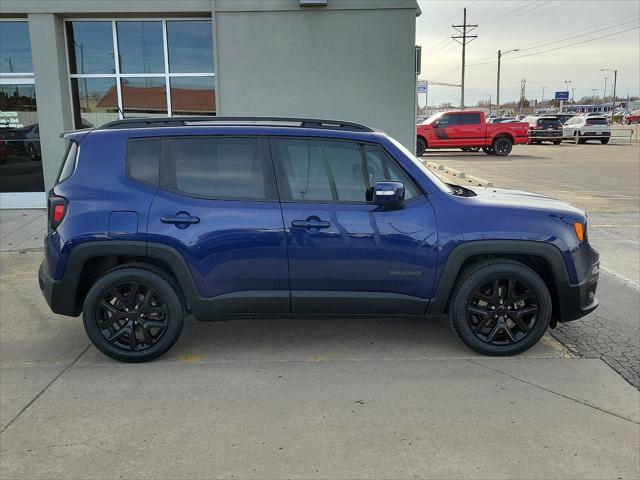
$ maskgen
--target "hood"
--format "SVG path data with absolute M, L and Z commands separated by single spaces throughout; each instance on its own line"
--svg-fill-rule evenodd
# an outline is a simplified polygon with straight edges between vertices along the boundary
M 497 207 L 513 207 L 528 210 L 535 210 L 558 214 L 561 216 L 571 216 L 582 221 L 586 220 L 586 216 L 583 211 L 565 202 L 546 196 L 523 191 L 506 189 L 491 187 L 472 187 L 471 190 L 477 194 L 476 200 L 484 204 Z

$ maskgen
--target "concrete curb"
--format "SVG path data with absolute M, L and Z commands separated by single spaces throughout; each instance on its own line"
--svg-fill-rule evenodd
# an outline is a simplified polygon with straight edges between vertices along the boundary
M 494 187 L 493 183 L 478 177 L 471 175 L 466 174 L 465 172 L 447 167 L 439 163 L 425 160 L 419 159 L 424 165 L 433 170 L 439 171 L 464 181 L 464 183 L 468 183 L 475 186 L 490 187 Z

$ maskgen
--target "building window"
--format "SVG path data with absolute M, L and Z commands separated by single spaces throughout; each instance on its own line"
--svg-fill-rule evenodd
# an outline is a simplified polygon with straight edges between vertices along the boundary
M 66 27 L 71 89 L 77 128 L 99 125 L 120 118 L 187 115 L 215 115 L 216 105 L 214 81 L 213 36 L 211 21 L 199 19 L 177 20 L 124 20 L 68 21 Z

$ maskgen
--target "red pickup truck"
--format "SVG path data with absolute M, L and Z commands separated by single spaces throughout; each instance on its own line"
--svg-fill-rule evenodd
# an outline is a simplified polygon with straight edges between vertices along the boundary
M 502 123 L 486 123 L 485 113 L 481 111 L 464 110 L 458 111 L 441 112 L 432 116 L 417 126 L 417 135 L 416 154 L 420 157 L 427 149 L 450 148 L 460 148 L 464 150 L 477 150 L 481 148 L 486 154 L 504 156 L 511 152 L 513 144 L 527 144 L 529 140 L 529 124 L 524 122 Z

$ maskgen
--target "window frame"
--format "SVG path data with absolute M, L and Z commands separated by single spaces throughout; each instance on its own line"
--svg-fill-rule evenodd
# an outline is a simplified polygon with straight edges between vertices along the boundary
M 363 166 L 363 171 L 366 167 L 366 162 L 364 156 L 364 146 L 371 146 L 380 149 L 385 156 L 400 170 L 409 181 L 417 194 L 412 198 L 404 201 L 408 204 L 425 196 L 425 194 L 414 179 L 382 144 L 376 142 L 329 137 L 301 136 L 295 136 L 279 135 L 275 136 L 269 135 L 268 138 L 269 142 L 268 145 L 270 156 L 275 173 L 275 177 L 278 193 L 280 203 L 321 204 L 350 205 L 375 205 L 374 201 L 328 200 L 302 200 L 290 198 L 283 198 L 282 190 L 289 190 L 289 183 L 286 174 L 282 169 L 280 163 L 275 156 L 271 144 L 271 140 L 295 140 L 338 141 L 356 144 L 360 155 Z M 331 174 L 327 176 L 333 193 L 336 187 Z M 368 179 L 365 175 L 364 182 L 368 185 Z M 405 192 L 407 187 L 405 184 Z
M 73 17 L 64 19 L 64 29 L 65 51 L 68 83 L 72 110 L 74 114 L 74 123 L 77 128 L 81 128 L 81 115 L 75 104 L 74 93 L 72 79 L 110 78 L 115 80 L 117 99 L 117 115 L 119 120 L 124 118 L 124 107 L 121 83 L 121 78 L 164 78 L 166 94 L 167 117 L 173 116 L 173 112 L 171 96 L 171 78 L 180 77 L 201 77 L 214 78 L 214 96 L 218 90 L 216 70 L 217 70 L 217 53 L 215 37 L 215 33 L 212 29 L 213 72 L 172 73 L 169 69 L 169 60 L 167 22 L 176 21 L 209 21 L 214 29 L 214 19 L 210 16 L 191 16 L 189 17 Z M 162 39 L 164 73 L 122 73 L 120 67 L 120 58 L 117 27 L 117 22 L 162 22 Z M 69 47 L 69 27 L 74 22 L 110 22 L 114 55 L 114 73 L 87 74 L 81 73 L 71 74 L 71 57 Z M 216 112 L 216 108 L 212 106 Z

